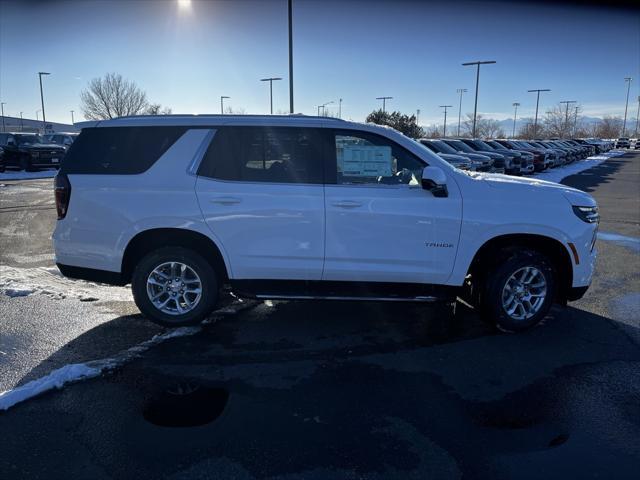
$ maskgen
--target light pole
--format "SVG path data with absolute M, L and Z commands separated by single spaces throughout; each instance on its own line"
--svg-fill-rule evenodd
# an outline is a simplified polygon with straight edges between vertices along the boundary
M 22 132 L 24 127 L 23 122 L 23 113 L 21 110 L 20 114 L 21 122 L 21 132 Z
M 441 105 L 440 108 L 444 108 L 444 115 L 443 134 L 443 138 L 446 138 L 446 127 L 447 113 L 447 109 L 453 107 L 450 105 Z
M 70 110 L 72 122 L 72 126 L 75 122 L 74 121 L 74 110 Z
M 640 117 L 640 97 L 639 95 L 637 99 L 638 101 L 638 107 L 636 119 L 635 135 L 637 138 L 638 132 L 639 123 Z
M 625 107 L 625 111 L 623 125 L 623 129 L 622 134 L 623 138 L 625 136 L 626 126 L 628 103 L 630 87 L 632 79 L 631 77 L 625 77 L 625 79 L 624 79 L 627 84 L 627 90 Z
M 341 107 L 343 99 L 341 98 L 339 98 L 339 103 L 338 118 L 342 119 L 341 118 Z
M 497 61 L 478 61 L 472 62 L 463 63 L 462 66 L 467 66 L 476 65 L 477 67 L 476 85 L 475 92 L 475 96 L 474 113 L 473 120 L 472 137 L 476 137 L 476 125 L 477 107 L 478 95 L 479 79 L 480 65 L 485 64 L 495 64 Z
M 552 90 L 548 89 L 531 89 L 533 90 L 528 90 L 528 92 L 537 92 L 536 112 L 535 113 L 534 125 L 533 138 L 537 137 L 536 136 L 537 130 L 537 123 L 539 104 L 540 92 L 548 92 Z
M 5 123 L 4 108 L 3 108 L 6 103 L 7 102 L 0 102 L 0 106 L 2 118 L 2 131 L 4 134 L 5 130 Z
M 43 95 L 42 78 L 43 75 L 50 75 L 50 73 L 46 72 L 38 72 L 39 78 L 40 88 L 41 98 L 41 102 L 43 117 L 43 134 L 46 133 L 46 119 L 45 112 Z
M 389 96 L 384 96 L 382 97 L 376 97 L 377 100 L 382 100 L 383 102 L 383 106 L 382 110 L 384 114 L 386 111 L 386 100 L 391 99 L 393 99 L 393 97 Z
M 270 86 L 270 113 L 273 114 L 273 102 L 272 89 L 273 81 L 283 80 L 279 77 L 270 77 L 268 78 L 264 78 L 259 80 L 264 82 L 268 81 Z
M 562 104 L 566 104 L 565 122 L 565 126 L 564 129 L 568 137 L 569 125 L 569 120 L 568 116 L 569 112 L 569 104 L 578 103 L 575 101 L 561 101 L 558 103 Z
M 294 114 L 293 80 L 293 48 L 292 44 L 293 40 L 292 23 L 292 0 L 288 0 L 288 24 L 289 56 L 289 78 L 290 114 Z
M 460 136 L 461 116 L 461 111 L 462 97 L 464 92 L 465 94 L 468 90 L 466 89 L 460 88 L 456 90 L 459 95 L 460 95 L 459 100 L 459 112 L 458 119 L 457 136 Z
M 326 106 L 330 104 L 334 104 L 336 102 L 332 101 L 329 101 L 319 106 L 322 108 L 322 112 L 323 116 L 326 116 Z
M 39 109 L 37 110 L 36 111 L 36 120 L 39 121 L 39 112 L 41 112 L 41 110 Z
M 577 119 L 579 107 L 577 106 L 575 107 L 574 118 L 574 122 L 573 135 L 575 136 L 577 132 Z
M 512 134 L 512 138 L 515 138 L 516 126 L 517 114 L 517 110 L 521 103 L 515 102 L 511 105 L 515 107 L 514 114 L 513 129 Z
M 221 115 L 225 114 L 224 113 L 224 99 L 229 99 L 232 97 L 226 96 L 221 96 L 220 99 L 220 107 Z

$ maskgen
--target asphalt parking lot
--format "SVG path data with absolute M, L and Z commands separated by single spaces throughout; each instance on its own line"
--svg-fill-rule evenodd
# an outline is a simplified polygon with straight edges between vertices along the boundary
M 287 302 L 261 303 L 236 313 L 216 314 L 210 323 L 130 356 L 101 376 L 41 395 L 0 414 L 3 447 L 0 451 L 0 478 L 353 478 L 637 478 L 640 462 L 640 153 L 629 153 L 562 181 L 596 196 L 602 216 L 598 263 L 592 287 L 582 300 L 557 308 L 544 324 L 523 334 L 505 335 L 485 325 L 472 310 L 460 304 L 454 319 L 437 307 L 371 303 Z M 140 317 L 127 290 L 66 282 L 54 273 L 49 237 L 55 220 L 50 179 L 0 183 L 0 272 L 15 288 L 0 297 L 0 390 L 15 388 L 68 364 L 114 357 L 164 331 Z

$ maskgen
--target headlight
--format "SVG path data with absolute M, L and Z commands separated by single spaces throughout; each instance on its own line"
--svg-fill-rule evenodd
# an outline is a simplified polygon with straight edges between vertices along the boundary
M 587 223 L 599 223 L 599 217 L 598 208 L 596 207 L 572 206 L 573 210 L 576 215 L 583 221 Z

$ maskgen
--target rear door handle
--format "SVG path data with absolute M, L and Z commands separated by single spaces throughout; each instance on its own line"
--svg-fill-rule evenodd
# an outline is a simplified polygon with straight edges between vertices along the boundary
M 331 205 L 341 208 L 355 208 L 360 207 L 363 205 L 361 202 L 345 200 L 335 202 Z
M 222 205 L 230 205 L 239 204 L 241 201 L 241 199 L 234 197 L 216 197 L 218 198 L 211 199 L 211 203 L 214 203 Z

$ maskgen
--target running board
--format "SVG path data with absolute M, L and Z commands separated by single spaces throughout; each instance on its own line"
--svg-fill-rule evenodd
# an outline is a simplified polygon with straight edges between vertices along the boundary
M 360 296 L 351 296 L 301 295 L 280 295 L 258 294 L 254 298 L 265 300 L 325 300 L 348 301 L 373 301 L 396 302 L 427 302 L 425 303 L 435 302 L 443 299 L 438 297 L 430 296 L 402 297 L 382 297 Z
M 323 300 L 358 301 L 413 302 L 421 302 L 454 301 L 460 288 L 450 286 L 421 284 L 371 282 L 299 281 L 266 280 L 231 280 L 231 288 L 234 293 L 243 296 L 266 300 Z

